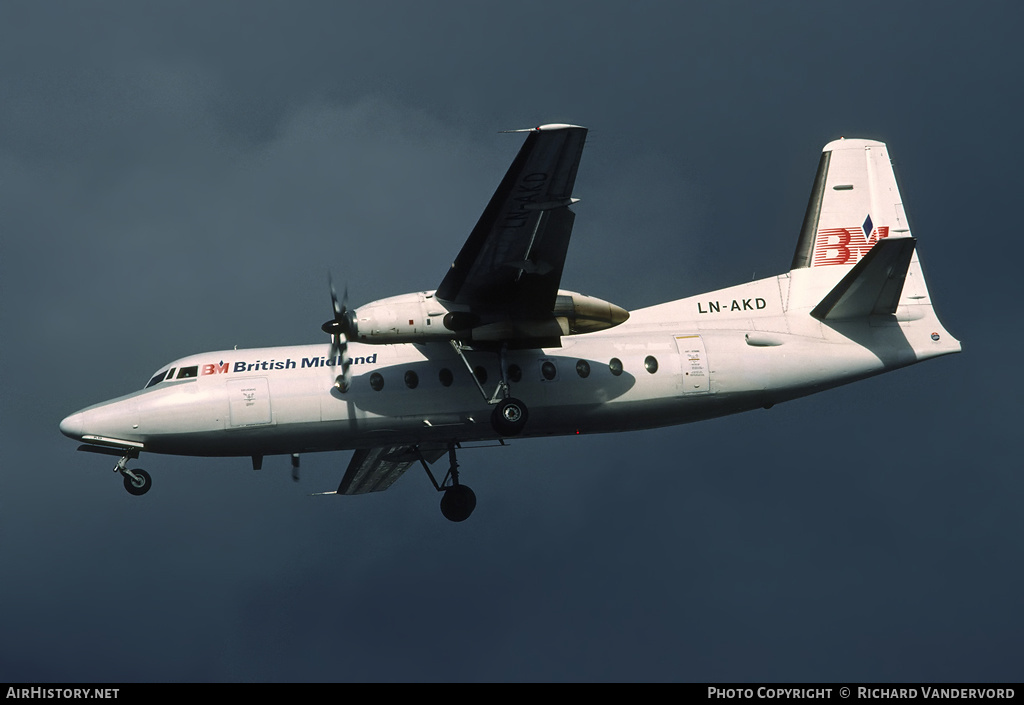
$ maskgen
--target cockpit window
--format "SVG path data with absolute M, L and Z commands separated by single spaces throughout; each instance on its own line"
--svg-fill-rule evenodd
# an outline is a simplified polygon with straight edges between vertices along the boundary
M 165 381 L 170 381 L 175 379 L 175 372 L 178 372 L 176 379 L 180 380 L 185 379 L 190 379 L 198 377 L 198 366 L 191 366 L 178 369 L 173 367 L 168 370 L 163 371 L 151 378 L 144 388 L 148 389 Z

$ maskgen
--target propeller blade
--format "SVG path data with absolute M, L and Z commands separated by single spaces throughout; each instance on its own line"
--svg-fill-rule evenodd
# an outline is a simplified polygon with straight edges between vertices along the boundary
M 343 297 L 340 303 L 329 272 L 329 284 L 334 318 L 324 323 L 321 329 L 331 335 L 331 359 L 340 364 L 341 374 L 336 377 L 335 387 L 344 393 L 349 389 L 351 376 L 350 377 L 351 358 L 347 356 L 348 336 L 354 334 L 354 325 L 353 316 L 348 310 L 348 287 L 346 286 Z
M 322 326 L 322 330 L 331 335 L 343 335 L 347 337 L 354 337 L 356 331 L 355 314 L 348 309 L 348 288 L 346 287 L 342 300 L 339 302 L 333 282 L 329 273 L 329 285 L 332 303 L 332 308 L 334 316 L 332 320 L 325 322 Z
M 339 321 L 342 320 L 347 302 L 347 285 L 346 288 L 343 304 L 339 305 L 338 299 L 331 275 L 329 274 L 329 284 L 335 321 Z
M 343 393 L 349 390 L 351 376 L 350 375 L 351 359 L 347 354 L 347 341 L 342 334 L 331 340 L 338 341 L 332 347 L 332 359 L 340 361 L 341 374 L 336 377 L 335 386 Z
M 335 385 L 342 393 L 347 392 L 350 386 L 351 375 L 350 371 L 352 360 L 346 355 L 347 350 L 341 353 L 342 357 L 341 358 L 342 362 L 341 367 L 343 373 L 336 378 Z

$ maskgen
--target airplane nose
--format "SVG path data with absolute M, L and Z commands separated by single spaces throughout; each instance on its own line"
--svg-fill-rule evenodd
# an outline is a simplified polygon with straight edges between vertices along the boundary
M 65 435 L 76 440 L 80 440 L 83 433 L 83 414 L 80 411 L 67 417 L 60 422 L 60 431 Z

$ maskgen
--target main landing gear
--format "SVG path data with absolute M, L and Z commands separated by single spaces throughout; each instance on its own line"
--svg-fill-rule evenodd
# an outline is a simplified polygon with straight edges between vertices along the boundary
M 512 397 L 508 380 L 505 356 L 507 346 L 503 343 L 499 351 L 501 378 L 493 394 L 489 396 L 479 380 L 464 353 L 465 346 L 457 340 L 450 340 L 451 346 L 464 364 L 486 402 L 495 406 L 491 415 L 491 424 L 495 431 L 502 437 L 510 437 L 519 435 L 523 430 L 528 419 L 528 409 L 524 402 Z
M 522 431 L 528 417 L 528 411 L 524 403 L 517 399 L 511 397 L 507 397 L 498 402 L 491 415 L 491 423 L 495 430 L 502 436 L 516 436 Z
M 445 490 L 440 503 L 441 511 L 445 518 L 453 522 L 461 522 L 469 518 L 476 505 L 476 495 L 467 485 L 455 484 Z
M 457 443 L 453 442 L 448 444 L 449 469 L 441 484 L 437 482 L 430 470 L 425 458 L 420 454 L 419 459 L 429 478 L 437 490 L 443 493 L 440 505 L 441 512 L 445 518 L 453 522 L 462 522 L 469 518 L 476 505 L 476 495 L 468 486 L 459 483 L 458 463 L 456 457 Z

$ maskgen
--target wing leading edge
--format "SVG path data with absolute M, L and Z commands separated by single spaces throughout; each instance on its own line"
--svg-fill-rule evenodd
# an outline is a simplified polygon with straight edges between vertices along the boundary
M 575 215 L 568 206 L 575 202 L 572 192 L 587 132 L 586 128 L 570 125 L 545 125 L 532 130 L 436 292 L 437 299 L 474 313 L 509 316 L 515 318 L 549 315 L 554 307 Z

